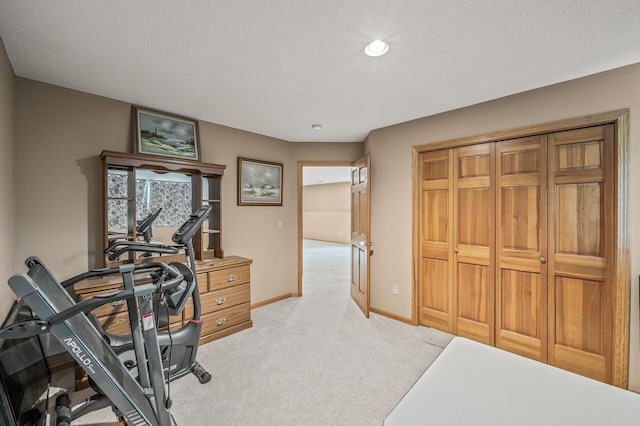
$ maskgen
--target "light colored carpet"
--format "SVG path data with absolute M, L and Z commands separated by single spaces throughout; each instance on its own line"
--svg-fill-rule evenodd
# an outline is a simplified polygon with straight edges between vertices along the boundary
M 288 299 L 252 310 L 253 328 L 201 346 L 197 359 L 214 376 L 209 384 L 203 385 L 190 375 L 171 383 L 172 412 L 178 425 L 341 425 L 358 426 L 381 425 L 388 414 L 451 339 L 450 335 L 425 327 L 415 327 L 373 313 L 367 320 L 349 296 L 350 268 L 350 246 L 305 240 L 303 297 Z M 114 417 L 106 410 L 107 421 Z

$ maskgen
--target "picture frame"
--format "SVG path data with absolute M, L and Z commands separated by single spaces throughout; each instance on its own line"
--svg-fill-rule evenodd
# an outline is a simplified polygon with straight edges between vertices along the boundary
M 134 122 L 134 137 L 135 153 L 153 155 L 188 160 L 201 161 L 200 145 L 198 124 L 197 120 L 137 106 L 133 106 Z
M 237 204 L 240 206 L 282 206 L 283 168 L 283 164 L 272 162 L 238 157 L 238 193 Z

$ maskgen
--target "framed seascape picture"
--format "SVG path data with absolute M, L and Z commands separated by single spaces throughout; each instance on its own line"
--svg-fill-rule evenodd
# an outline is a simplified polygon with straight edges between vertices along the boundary
M 282 206 L 282 200 L 283 164 L 244 158 L 238 158 L 238 205 L 273 206 Z
M 189 118 L 169 114 L 139 107 L 134 107 L 135 143 L 135 153 L 150 154 L 174 158 L 201 161 L 200 147 L 197 121 Z

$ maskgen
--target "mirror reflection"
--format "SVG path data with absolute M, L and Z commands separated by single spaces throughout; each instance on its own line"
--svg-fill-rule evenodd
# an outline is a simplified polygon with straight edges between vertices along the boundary
M 108 172 L 107 191 L 107 207 L 108 237 L 109 241 L 126 238 L 133 239 L 133 213 L 129 211 L 129 201 L 133 200 L 133 195 L 129 196 L 129 179 L 135 179 L 135 231 L 137 240 L 165 244 L 171 244 L 171 236 L 191 213 L 192 207 L 192 182 L 190 176 L 182 173 L 168 172 L 161 173 L 150 170 L 139 169 L 135 171 L 115 169 L 110 168 Z

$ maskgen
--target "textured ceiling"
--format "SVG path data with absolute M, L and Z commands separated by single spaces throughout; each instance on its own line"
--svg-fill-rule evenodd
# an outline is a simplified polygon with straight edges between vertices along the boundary
M 351 182 L 351 167 L 315 166 L 305 166 L 302 171 L 303 175 L 302 181 L 304 186 Z
M 0 33 L 16 75 L 290 141 L 362 141 L 371 130 L 634 63 L 640 62 L 640 1 L 636 0 L 336 0 L 186 1 L 119 0 L 0 0 Z M 379 37 L 390 44 L 390 53 L 377 59 L 363 55 L 365 44 Z M 321 131 L 310 129 L 315 122 L 325 126 Z

